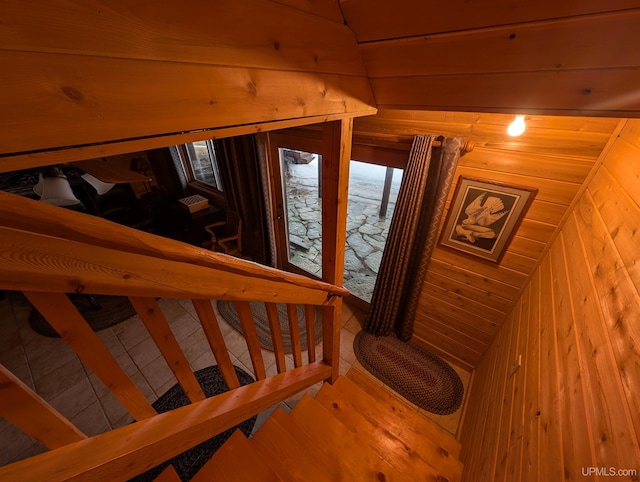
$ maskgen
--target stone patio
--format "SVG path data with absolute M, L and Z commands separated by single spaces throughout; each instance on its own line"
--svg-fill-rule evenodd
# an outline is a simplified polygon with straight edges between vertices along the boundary
M 345 278 L 344 285 L 356 296 L 370 302 L 385 245 L 401 179 L 401 170 L 395 169 L 389 200 L 386 217 L 379 217 L 386 168 L 352 161 L 351 165 L 345 255 Z M 290 262 L 295 265 L 317 276 L 321 275 L 321 201 L 318 197 L 317 158 L 309 164 L 288 164 L 285 183 L 286 185 L 290 240 Z

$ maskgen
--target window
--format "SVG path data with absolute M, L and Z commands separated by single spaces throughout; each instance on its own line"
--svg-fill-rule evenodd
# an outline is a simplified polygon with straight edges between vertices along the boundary
M 178 146 L 178 150 L 180 154 L 184 167 L 190 182 L 194 182 L 201 185 L 200 187 L 212 189 L 218 191 L 223 191 L 215 150 L 211 140 L 198 141 Z

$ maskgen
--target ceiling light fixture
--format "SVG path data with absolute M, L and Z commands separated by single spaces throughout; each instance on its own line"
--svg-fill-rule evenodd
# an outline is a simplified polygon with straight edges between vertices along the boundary
M 524 116 L 518 115 L 512 123 L 508 126 L 507 131 L 509 135 L 514 137 L 519 136 L 524 132 L 526 127 L 524 120 Z

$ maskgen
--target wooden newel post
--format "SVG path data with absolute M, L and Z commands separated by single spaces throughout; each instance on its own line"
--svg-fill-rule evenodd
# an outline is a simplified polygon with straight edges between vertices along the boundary
M 339 286 L 343 286 L 348 193 L 349 169 L 351 154 L 353 119 L 350 118 L 323 124 L 322 159 L 322 280 Z M 335 296 L 323 309 L 323 359 L 332 366 L 332 375 L 330 380 L 333 384 L 339 375 L 341 314 L 342 310 L 342 297 Z

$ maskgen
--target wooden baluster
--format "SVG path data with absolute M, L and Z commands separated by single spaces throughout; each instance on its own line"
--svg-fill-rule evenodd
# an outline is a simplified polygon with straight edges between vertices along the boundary
M 276 303 L 265 303 L 266 310 L 270 326 L 272 340 L 278 373 L 286 371 L 285 355 L 278 311 Z
M 50 449 L 54 449 L 88 438 L 83 433 L 25 384 L 2 365 L 0 365 L 0 415 L 14 425 L 37 440 Z
M 332 367 L 332 371 L 330 379 L 331 384 L 336 381 L 339 375 L 340 345 L 341 320 L 342 312 L 342 298 L 337 296 L 331 298 L 323 307 L 323 316 L 322 320 L 323 332 L 323 360 Z
M 111 391 L 133 417 L 139 420 L 154 416 L 156 412 L 131 379 L 127 375 L 96 334 L 90 327 L 66 295 L 57 293 L 24 292 L 24 294 L 35 307 L 60 335 L 63 340 L 75 351 L 82 360 Z
M 192 302 L 202 325 L 204 331 L 214 355 L 219 369 L 227 386 L 231 389 L 240 387 L 240 383 L 231 360 L 222 334 L 210 300 L 202 299 L 194 299 Z
M 315 307 L 312 305 L 305 305 L 305 312 L 306 326 L 307 338 L 308 358 L 308 362 L 311 363 L 315 362 L 316 358 L 315 353 Z
M 249 302 L 243 301 L 236 301 L 235 303 L 242 329 L 249 351 L 255 375 L 257 380 L 261 380 L 266 378 L 266 372 L 259 342 Z
M 302 362 L 298 316 L 297 311 L 297 305 L 293 304 L 287 304 L 287 311 L 289 323 L 290 334 L 292 351 L 294 359 L 294 365 L 296 368 L 302 366 Z
M 130 301 L 143 322 L 164 358 L 191 402 L 195 402 L 206 398 L 204 393 L 170 327 L 158 304 L 154 298 L 129 297 Z

